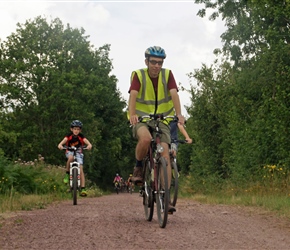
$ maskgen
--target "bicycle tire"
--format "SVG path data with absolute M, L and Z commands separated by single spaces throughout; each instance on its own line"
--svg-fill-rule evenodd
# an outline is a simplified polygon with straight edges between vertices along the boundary
M 77 205 L 77 197 L 78 181 L 77 177 L 78 173 L 77 168 L 73 168 L 72 172 L 73 184 L 72 182 L 73 187 L 72 185 L 73 199 L 73 205 Z
M 132 194 L 132 183 L 130 183 L 129 186 L 129 193 Z
M 168 216 L 169 198 L 168 178 L 167 173 L 167 166 L 166 161 L 164 157 L 160 157 L 158 164 L 158 168 L 157 175 L 158 173 L 157 180 L 158 184 L 157 182 L 156 198 L 157 214 L 159 225 L 161 228 L 165 228 L 167 221 Z M 162 187 L 161 175 L 162 176 L 163 175 L 164 177 L 164 183 Z
M 119 189 L 118 185 L 116 186 L 115 184 L 115 189 L 117 194 L 119 194 Z
M 143 195 L 143 203 L 145 215 L 145 217 L 147 221 L 151 221 L 153 217 L 154 207 L 153 192 L 152 187 L 151 170 L 150 166 L 150 162 L 149 160 L 145 160 L 144 165 L 144 170 L 143 177 L 144 175 Z
M 171 161 L 171 166 L 173 173 L 174 177 L 172 177 L 172 180 L 170 190 L 170 202 L 174 208 L 175 206 L 177 201 L 178 193 L 178 171 L 177 166 L 175 161 Z

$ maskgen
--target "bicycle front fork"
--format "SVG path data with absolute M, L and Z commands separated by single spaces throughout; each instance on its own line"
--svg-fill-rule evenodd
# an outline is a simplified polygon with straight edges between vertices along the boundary
M 70 164 L 70 187 L 73 187 L 73 169 L 77 169 L 77 184 L 79 188 L 81 184 L 80 183 L 81 180 L 80 175 L 80 167 L 79 163 L 73 162 L 71 163 Z

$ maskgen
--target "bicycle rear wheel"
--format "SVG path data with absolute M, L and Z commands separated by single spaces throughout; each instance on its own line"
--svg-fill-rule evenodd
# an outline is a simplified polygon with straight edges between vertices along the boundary
M 118 184 L 115 183 L 115 190 L 118 195 L 119 193 L 119 188 Z
M 132 183 L 130 181 L 129 188 L 129 193 L 132 194 Z
M 177 166 L 175 160 L 171 161 L 172 173 L 173 175 L 171 183 L 170 192 L 170 203 L 175 207 L 177 201 L 178 193 L 178 171 Z
M 157 188 L 156 193 L 156 199 L 157 213 L 159 225 L 161 228 L 165 228 L 167 221 L 168 214 L 169 198 L 168 180 L 167 171 L 166 161 L 164 157 L 160 157 L 158 164 Z M 162 182 L 162 178 L 163 176 L 163 180 Z
M 77 194 L 78 184 L 78 180 L 77 178 L 78 172 L 76 168 L 75 167 L 72 171 L 72 175 L 73 181 L 72 186 L 73 184 L 72 188 L 73 200 L 73 205 L 77 205 Z
M 148 160 L 147 159 L 144 163 L 144 176 L 143 195 L 143 203 L 145 215 L 145 217 L 147 221 L 151 221 L 153 216 L 154 209 L 153 192 L 152 187 L 151 172 L 150 161 Z

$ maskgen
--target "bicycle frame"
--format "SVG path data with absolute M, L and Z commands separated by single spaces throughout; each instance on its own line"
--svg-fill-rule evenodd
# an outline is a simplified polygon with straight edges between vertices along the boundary
M 145 216 L 148 221 L 151 221 L 153 216 L 154 198 L 155 196 L 155 202 L 157 205 L 157 212 L 159 224 L 161 228 L 165 227 L 167 222 L 169 199 L 169 192 L 167 174 L 167 164 L 165 159 L 162 155 L 163 150 L 164 150 L 161 144 L 161 136 L 162 132 L 159 127 L 159 123 L 167 118 L 162 115 L 150 115 L 148 116 L 143 116 L 139 118 L 140 123 L 145 117 L 150 120 L 145 122 L 147 122 L 152 138 L 150 145 L 148 149 L 147 155 L 144 159 L 145 167 L 144 165 L 143 172 L 144 181 L 143 188 L 143 203 L 145 212 Z M 151 181 L 148 180 L 148 173 L 150 173 L 150 177 Z M 155 120 L 153 124 L 150 123 L 151 120 Z M 152 173 L 154 174 L 154 178 L 151 177 Z M 149 213 L 148 208 L 150 211 Z
M 70 191 L 72 192 L 73 198 L 73 205 L 77 205 L 77 191 L 79 191 L 81 186 L 81 179 L 80 174 L 81 176 L 81 169 L 80 164 L 81 163 L 77 162 L 76 155 L 79 148 L 73 146 L 71 147 L 63 146 L 63 149 L 68 150 L 73 152 L 73 162 L 70 163 L 70 172 L 69 176 L 70 176 L 69 181 Z M 84 149 L 85 149 L 85 147 L 81 147 Z
M 157 174 L 158 168 L 157 168 L 159 160 L 161 156 L 161 152 L 163 152 L 163 148 L 161 145 L 160 133 L 159 129 L 158 124 L 155 124 L 156 134 L 155 139 L 154 141 L 154 137 L 151 142 L 153 144 L 150 148 L 155 150 L 155 152 L 152 152 L 151 158 L 149 159 L 153 161 L 154 171 L 154 192 L 157 193 L 158 189 L 158 179 L 157 181 L 158 172 Z
M 176 162 L 176 155 L 175 157 L 172 151 L 175 150 L 177 153 L 177 145 L 175 144 L 179 143 L 183 144 L 188 142 L 185 140 L 173 140 L 172 138 L 170 148 L 170 159 L 172 171 L 172 176 L 173 176 L 172 180 L 170 184 L 170 201 L 172 205 L 173 206 L 175 207 L 177 201 L 178 193 L 178 170 Z
M 76 169 L 77 169 L 77 189 L 79 189 L 81 184 L 80 181 L 81 181 L 80 178 L 80 163 L 77 162 L 76 157 L 76 151 L 72 151 L 74 152 L 74 161 L 70 163 L 70 186 L 72 190 L 73 186 L 73 170 Z
M 159 126 L 159 122 L 164 119 L 163 116 L 154 115 L 150 115 L 148 116 L 143 116 L 139 118 L 139 121 L 142 122 L 142 120 L 148 118 L 151 120 L 155 119 L 156 123 L 154 125 L 154 129 L 152 126 L 148 125 L 150 133 L 151 133 L 152 137 L 150 145 L 148 149 L 148 152 L 146 157 L 149 159 L 151 168 L 150 171 L 154 170 L 154 189 L 158 191 L 157 182 L 157 171 L 158 171 L 157 167 L 156 167 L 162 152 L 163 152 L 163 148 L 161 145 L 161 141 L 160 136 L 162 132 L 160 131 Z M 155 138 L 153 136 L 153 132 L 155 132 L 156 133 Z M 157 116 L 158 118 L 154 117 Z

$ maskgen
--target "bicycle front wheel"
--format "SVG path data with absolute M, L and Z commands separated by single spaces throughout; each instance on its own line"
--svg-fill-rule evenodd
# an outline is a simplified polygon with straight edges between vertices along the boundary
M 73 205 L 77 205 L 77 194 L 78 184 L 78 180 L 77 178 L 78 172 L 76 168 L 75 167 L 72 171 L 72 175 L 73 181 L 72 186 L 73 184 L 72 188 L 73 200 Z
M 144 177 L 143 196 L 143 203 L 145 215 L 145 217 L 147 221 L 151 221 L 153 216 L 154 208 L 153 194 L 152 185 L 151 172 L 150 161 L 148 160 L 146 160 L 144 164 Z
M 178 193 L 178 171 L 177 166 L 175 160 L 171 161 L 172 172 L 173 176 L 171 183 L 170 192 L 170 201 L 173 207 L 175 207 L 177 201 Z
M 166 161 L 164 157 L 160 157 L 158 164 L 158 169 L 157 174 L 158 174 L 157 178 L 157 182 L 156 199 L 157 213 L 159 225 L 161 228 L 165 228 L 167 221 L 168 214 L 169 200 L 168 178 L 167 173 L 167 166 Z

